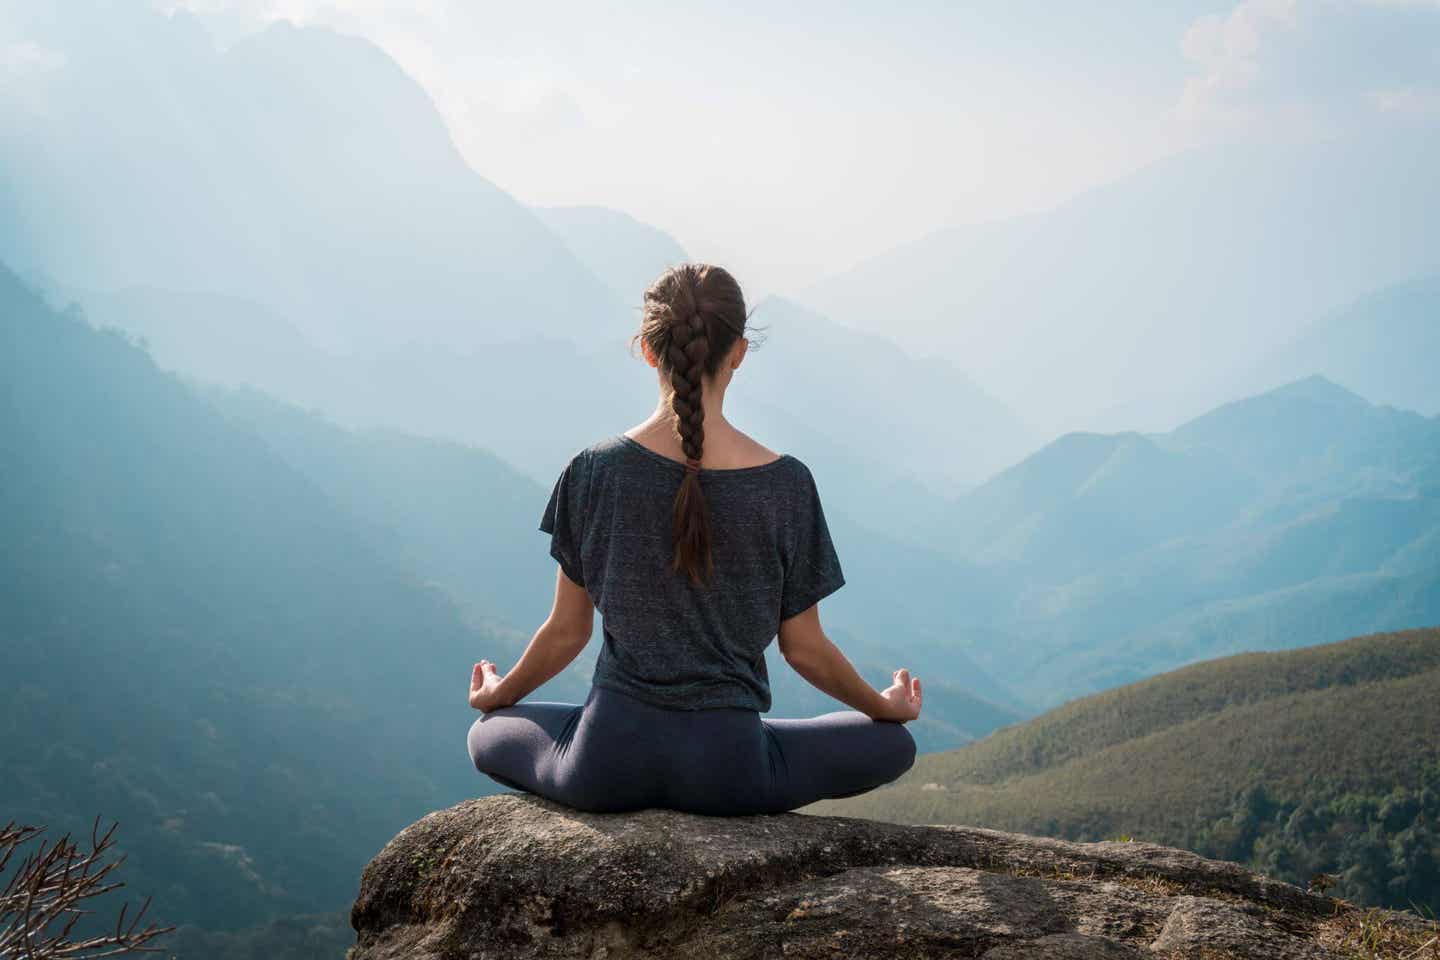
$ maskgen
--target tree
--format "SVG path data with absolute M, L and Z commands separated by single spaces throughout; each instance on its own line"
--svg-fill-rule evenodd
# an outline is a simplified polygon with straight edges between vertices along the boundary
M 140 952 L 158 952 L 161 948 L 147 944 L 175 928 L 150 925 L 137 929 L 150 904 L 149 898 L 127 923 L 128 904 L 122 906 L 113 928 L 80 931 L 80 920 L 95 913 L 80 904 L 124 886 L 123 882 L 111 878 L 126 857 L 108 860 L 117 823 L 101 835 L 97 816 L 87 852 L 67 833 L 51 845 L 43 839 L 44 828 L 9 822 L 0 831 L 0 960 L 84 960 Z M 39 846 L 17 863 L 16 858 L 36 840 Z

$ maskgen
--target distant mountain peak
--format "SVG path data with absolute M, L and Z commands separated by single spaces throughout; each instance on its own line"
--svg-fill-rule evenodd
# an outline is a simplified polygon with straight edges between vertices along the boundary
M 1219 427 L 1239 421 L 1288 415 L 1282 411 L 1296 411 L 1302 408 L 1325 407 L 1336 413 L 1356 414 L 1373 408 L 1369 401 L 1322 375 L 1314 374 L 1261 393 L 1225 404 L 1182 425 L 1174 431 L 1174 435 L 1182 438 L 1208 432 Z
M 626 304 L 638 304 L 646 288 L 668 267 L 688 260 L 689 256 L 683 246 L 670 234 L 623 211 L 598 205 L 574 205 L 570 206 L 532 206 L 531 210 L 571 251 L 585 267 L 598 277 Z
M 1367 407 L 1372 405 L 1368 400 L 1321 374 L 1314 374 L 1276 388 L 1254 399 L 1269 397 L 1279 399 L 1303 399 L 1317 402 L 1341 404 L 1352 407 Z

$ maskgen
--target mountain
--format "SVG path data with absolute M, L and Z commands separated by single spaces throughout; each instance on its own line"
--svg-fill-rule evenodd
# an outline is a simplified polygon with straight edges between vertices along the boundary
M 1375 289 L 1440 267 L 1431 227 L 1440 211 L 1440 182 L 1429 173 L 1440 161 L 1440 132 L 1432 125 L 1411 130 L 1354 129 L 1345 137 L 1300 145 L 1219 145 L 1179 154 L 1043 212 L 996 222 L 946 228 L 858 264 L 795 294 L 835 320 L 962 363 L 987 390 L 1045 431 L 1163 430 L 1231 397 L 1216 380 L 1222 372 L 1249 368 L 1252 357 L 1283 344 L 1309 322 Z M 1321 371 L 1313 368 L 1293 371 L 1292 377 Z
M 120 334 L 94 331 L 76 313 L 57 314 L 0 269 L 0 543 L 0 629 L 5 695 L 0 701 L 0 778 L 6 785 L 7 816 L 83 833 L 97 813 L 120 821 L 129 893 L 154 894 L 158 917 L 222 930 L 286 914 L 334 910 L 353 894 L 354 872 L 394 830 L 425 810 L 472 795 L 484 786 L 462 755 L 463 735 L 473 715 L 459 694 L 478 650 L 515 657 L 524 639 L 508 628 L 469 626 L 447 597 L 377 549 L 369 529 L 249 430 L 237 428 Z M 584 686 L 567 673 L 546 688 L 556 698 L 574 697 Z
M 1248 653 L 1198 664 L 1078 700 L 955 751 L 924 756 L 894 785 L 857 798 L 819 802 L 802 812 L 867 816 L 904 823 L 955 823 L 1086 840 L 1127 837 L 1189 848 L 1204 855 L 1243 862 L 1273 876 L 1303 885 L 1320 871 L 1339 875 L 1337 894 L 1363 903 L 1440 909 L 1440 769 L 1440 629 L 1368 636 L 1278 653 Z
M 362 354 L 414 342 L 464 349 L 543 336 L 596 344 L 622 341 L 630 319 L 620 302 L 531 211 L 466 165 L 429 97 L 390 57 L 365 39 L 279 21 L 219 52 L 196 18 L 183 11 L 168 16 L 126 4 L 57 10 L 37 20 L 33 39 L 65 59 L 65 70 L 14 77 L 0 94 L 0 257 L 25 274 L 41 271 L 74 288 L 109 290 L 146 287 L 258 301 L 325 349 Z
M 609 287 L 619 301 L 632 308 L 639 308 L 645 290 L 667 267 L 690 260 L 689 255 L 676 239 L 659 229 L 639 221 L 624 212 L 597 206 L 532 207 L 541 221 L 561 238 L 582 264 Z
M 845 327 L 797 303 L 772 296 L 755 305 L 751 322 L 760 331 L 752 345 L 754 352 L 735 374 L 733 405 L 749 418 L 752 402 L 780 409 L 810 411 L 804 426 L 875 462 L 865 470 L 883 478 L 885 468 L 902 470 L 936 497 L 950 499 L 1033 450 L 1036 435 L 1005 406 L 977 386 L 960 368 L 943 358 L 916 356 L 885 337 Z
M 135 286 L 112 291 L 71 289 L 51 295 L 83 304 L 84 315 L 96 328 L 115 327 L 139 338 L 158 366 L 204 382 L 282 392 L 306 407 L 353 408 L 354 398 L 360 387 L 346 359 L 316 346 L 297 326 L 264 305 L 249 298 Z
M 412 345 L 363 358 L 333 354 L 313 344 L 296 326 L 250 299 L 132 287 L 119 292 L 86 292 L 83 312 L 96 327 L 116 326 L 143 337 L 158 364 L 200 382 L 254 386 L 355 430 L 378 428 L 486 447 L 541 485 L 552 482 L 566 452 L 626 427 L 656 402 L 654 371 L 619 348 L 587 348 L 554 338 L 494 345 L 472 352 Z M 834 499 L 847 504 L 846 522 L 909 539 L 926 530 L 946 500 L 1021 454 L 1028 434 L 1009 412 L 948 364 L 912 358 L 883 338 L 851 331 L 785 302 L 767 298 L 753 312 L 767 339 L 747 360 L 727 401 L 727 415 L 753 436 L 804 458 L 828 480 Z M 887 396 L 909 409 L 934 412 L 896 422 L 872 397 Z M 943 454 L 922 456 L 938 421 L 950 432 Z M 836 415 L 828 420 L 806 419 L 798 397 Z
M 1066 435 L 963 497 L 934 531 L 935 546 L 984 570 L 1007 594 L 991 620 L 970 620 L 962 648 L 999 682 L 1036 703 L 1051 704 L 1221 654 L 1340 639 L 1353 634 L 1440 623 L 1440 420 L 1374 405 L 1322 378 L 1314 377 L 1216 409 L 1167 434 Z
M 352 428 L 377 427 L 488 448 L 539 483 L 549 483 L 567 452 L 639 421 L 657 400 L 654 372 L 626 352 L 643 286 L 684 252 L 673 239 L 618 212 L 589 207 L 528 209 L 465 165 L 425 92 L 379 49 L 359 38 L 279 22 L 218 52 L 195 18 L 181 10 L 168 17 L 123 4 L 85 17 L 57 8 L 35 38 L 67 58 L 65 71 L 21 77 L 0 93 L 0 253 L 25 274 L 48 277 L 59 300 L 78 300 L 95 326 L 117 326 L 145 337 L 160 365 L 199 380 L 256 387 Z M 885 532 L 923 529 L 944 500 L 1021 455 L 1030 442 L 1012 416 L 950 365 L 907 358 L 880 337 L 864 337 L 775 301 L 762 310 L 775 323 L 777 363 L 756 355 L 745 371 L 768 391 L 744 401 L 742 427 L 762 440 L 814 458 L 864 526 Z M 859 399 L 857 381 L 881 390 L 902 386 L 927 434 L 944 430 L 944 453 L 923 460 L 890 442 L 895 419 Z M 872 428 L 858 434 L 809 419 L 785 380 L 811 368 L 807 402 L 842 410 Z
M 527 628 L 539 625 L 550 608 L 554 592 L 554 561 L 538 545 L 545 538 L 536 530 L 548 490 L 487 450 L 376 428 L 351 431 L 252 389 L 207 388 L 200 392 L 235 428 L 253 434 L 274 456 L 301 474 L 335 504 L 366 525 L 375 554 L 389 558 L 422 582 L 439 588 L 472 621 L 495 621 Z
M 1251 382 L 1277 382 L 1318 372 L 1375 402 L 1432 415 L 1440 414 L 1440 384 L 1435 379 L 1432 358 L 1440 355 L 1440 275 L 1431 274 L 1371 292 L 1347 306 L 1310 324 L 1290 341 L 1265 357 L 1251 377 Z

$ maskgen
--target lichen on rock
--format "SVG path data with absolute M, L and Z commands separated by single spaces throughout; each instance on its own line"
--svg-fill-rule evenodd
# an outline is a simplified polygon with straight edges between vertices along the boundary
M 1344 955 L 1321 941 L 1349 905 L 1254 873 L 1240 866 L 1171 848 L 1136 842 L 1075 843 L 971 827 L 898 825 L 854 818 L 787 814 L 728 818 L 655 809 L 625 814 L 586 814 L 525 793 L 467 801 L 427 816 L 398 834 L 366 867 L 351 917 L 358 936 L 348 960 L 538 960 L 544 958 L 663 960 L 667 958 L 894 958 L 979 957 L 988 960 L 1120 960 L 1137 957 L 1222 957 L 1306 960 Z

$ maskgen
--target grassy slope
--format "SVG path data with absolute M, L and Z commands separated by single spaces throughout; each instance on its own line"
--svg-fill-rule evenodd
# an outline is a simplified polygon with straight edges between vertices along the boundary
M 1030 722 L 1005 728 L 961 750 L 923 757 L 896 785 L 855 798 L 812 805 L 806 812 L 871 816 L 901 822 L 962 822 L 1009 829 L 1092 838 L 1126 833 L 1149 839 L 1169 837 L 1197 818 L 1218 816 L 1245 785 L 1261 781 L 1278 796 L 1299 796 L 1321 785 L 1347 789 L 1385 788 L 1407 781 L 1440 747 L 1440 630 L 1430 629 L 1363 637 L 1317 647 L 1274 653 L 1244 654 L 1199 664 L 1067 704 Z

